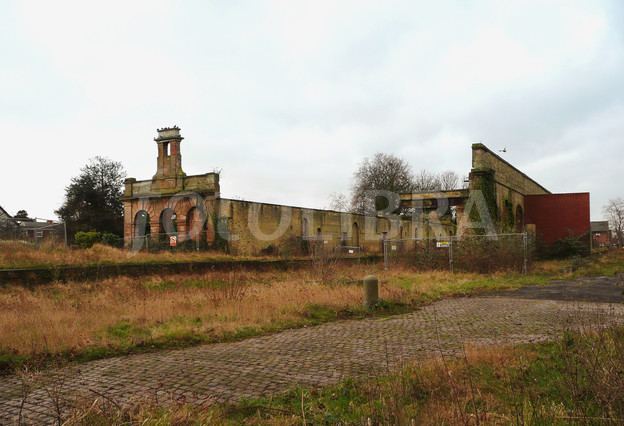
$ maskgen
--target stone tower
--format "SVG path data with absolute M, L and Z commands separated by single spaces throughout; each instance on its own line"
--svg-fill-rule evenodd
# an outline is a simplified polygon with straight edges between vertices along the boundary
M 168 127 L 157 130 L 159 136 L 154 139 L 158 146 L 157 171 L 152 180 L 152 188 L 155 190 L 172 189 L 181 189 L 183 180 L 186 175 L 182 169 L 182 159 L 180 147 L 183 138 L 180 133 L 180 128 L 176 126 L 172 127 Z

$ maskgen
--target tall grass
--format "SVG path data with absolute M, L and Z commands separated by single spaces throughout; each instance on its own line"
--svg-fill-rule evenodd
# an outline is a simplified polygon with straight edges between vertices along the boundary
M 87 249 L 70 248 L 51 242 L 44 242 L 37 246 L 23 242 L 7 241 L 0 241 L 0 268 L 22 268 L 44 266 L 108 264 L 119 263 L 166 263 L 192 261 L 233 259 L 233 257 L 218 251 L 164 251 L 156 253 L 140 252 L 132 252 L 128 250 L 97 244 Z
M 92 357 L 139 347 L 157 347 L 223 340 L 308 324 L 370 314 L 362 308 L 362 291 L 360 279 L 370 273 L 376 273 L 381 279 L 380 294 L 386 313 L 401 312 L 447 295 L 466 294 L 489 289 L 518 287 L 528 282 L 524 276 L 499 274 L 485 277 L 474 274 L 454 274 L 444 271 L 417 272 L 412 270 L 382 271 L 380 265 L 361 266 L 344 264 L 334 270 L 331 278 L 313 268 L 308 270 L 264 272 L 218 272 L 157 277 L 106 279 L 98 282 L 55 284 L 29 289 L 17 286 L 0 288 L 0 354 L 31 357 L 61 354 L 72 356 L 93 352 Z

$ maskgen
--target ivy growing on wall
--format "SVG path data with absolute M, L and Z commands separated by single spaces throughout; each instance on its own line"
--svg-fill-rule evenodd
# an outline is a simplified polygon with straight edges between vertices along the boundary
M 505 231 L 513 230 L 515 225 L 515 219 L 513 211 L 513 203 L 508 199 L 504 199 L 504 214 L 501 222 L 503 226 Z
M 494 171 L 490 169 L 482 169 L 480 170 L 473 170 L 473 176 L 471 179 L 471 191 L 481 191 L 485 201 L 486 207 L 493 221 L 498 219 L 498 209 L 496 199 L 496 184 L 494 176 Z M 473 221 L 480 221 L 479 212 L 475 208 L 470 213 L 470 219 Z

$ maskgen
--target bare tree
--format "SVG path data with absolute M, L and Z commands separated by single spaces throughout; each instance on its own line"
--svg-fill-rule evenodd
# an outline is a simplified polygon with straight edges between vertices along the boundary
M 440 173 L 438 180 L 439 184 L 440 190 L 445 191 L 455 190 L 460 188 L 460 178 L 458 174 L 452 171 L 447 171 Z
M 404 160 L 390 154 L 376 153 L 372 159 L 366 158 L 360 165 L 354 175 L 354 182 L 352 190 L 351 210 L 358 213 L 367 214 L 372 214 L 387 207 L 383 205 L 382 197 L 376 197 L 374 191 L 386 191 L 398 194 L 399 193 L 412 192 L 414 189 L 414 181 L 412 172 L 408 163 Z
M 460 176 L 452 171 L 447 171 L 437 174 L 424 169 L 414 176 L 408 163 L 404 160 L 390 154 L 378 153 L 371 159 L 365 158 L 355 173 L 350 208 L 345 208 L 345 197 L 340 194 L 332 194 L 330 201 L 331 208 L 335 210 L 366 214 L 373 214 L 381 210 L 408 213 L 408 211 L 401 209 L 398 195 L 403 193 L 437 191 L 444 190 L 451 190 L 461 188 Z M 375 191 L 385 191 L 380 194 Z
M 329 205 L 328 209 L 337 211 L 342 212 L 350 212 L 350 205 L 347 196 L 344 194 L 335 192 L 329 195 Z
M 618 246 L 623 248 L 624 244 L 624 199 L 620 198 L 611 199 L 604 208 L 604 212 L 608 219 L 611 227 L 616 237 Z
M 435 174 L 427 170 L 422 169 L 414 178 L 413 187 L 414 191 L 418 192 L 435 191 L 440 189 L 440 181 L 439 177 Z

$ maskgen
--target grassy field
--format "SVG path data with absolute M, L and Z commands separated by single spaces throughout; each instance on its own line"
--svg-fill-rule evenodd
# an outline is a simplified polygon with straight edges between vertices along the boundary
M 518 425 L 620 424 L 624 423 L 624 328 L 612 328 L 598 332 L 566 333 L 556 342 L 510 347 L 467 347 L 463 357 L 450 359 L 441 357 L 417 364 L 407 365 L 395 372 L 382 372 L 379 376 L 359 381 L 350 380 L 322 389 L 296 389 L 275 398 L 252 400 L 234 405 L 189 406 L 182 401 L 156 404 L 151 399 L 139 400 L 132 406 L 122 410 L 103 401 L 98 404 L 89 403 L 77 410 L 67 424 L 77 425 L 168 424 L 227 425 L 430 425 Z
M 403 267 L 384 272 L 380 265 L 341 265 L 330 271 L 304 270 L 297 271 L 212 273 L 139 278 L 118 278 L 86 283 L 53 284 L 29 289 L 18 286 L 0 288 L 0 367 L 6 372 L 25 362 L 34 365 L 53 361 L 81 361 L 126 353 L 186 346 L 201 343 L 232 340 L 275 331 L 341 319 L 406 312 L 443 297 L 470 294 L 490 290 L 515 288 L 525 285 L 546 284 L 553 278 L 571 278 L 578 275 L 614 273 L 623 270 L 624 259 L 621 253 L 611 253 L 590 261 L 556 261 L 537 263 L 531 274 L 501 273 L 485 275 L 439 271 L 422 272 Z M 371 272 L 377 274 L 381 281 L 381 303 L 374 310 L 366 310 L 361 307 L 362 293 L 360 279 Z

